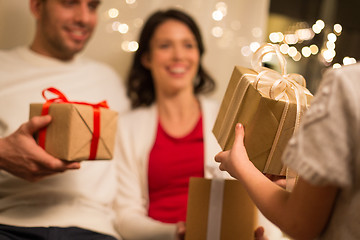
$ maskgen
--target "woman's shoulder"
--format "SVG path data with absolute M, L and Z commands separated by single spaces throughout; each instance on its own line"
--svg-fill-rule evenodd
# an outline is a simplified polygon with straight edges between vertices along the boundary
M 199 97 L 198 95 L 199 102 L 200 100 L 201 105 L 205 106 L 209 108 L 219 108 L 220 105 L 218 100 L 217 100 L 213 98 L 211 98 L 207 96 L 200 95 Z
M 119 121 L 121 125 L 126 124 L 128 125 L 129 124 L 133 125 L 134 123 L 141 124 L 142 124 L 149 121 L 150 119 L 155 118 L 152 116 L 156 116 L 156 108 L 152 105 L 153 106 L 145 107 L 141 107 L 134 109 L 128 111 L 124 113 L 119 116 Z
M 118 132 L 120 139 L 126 142 L 125 144 L 130 146 L 134 146 L 138 149 L 146 148 L 151 145 L 156 131 L 157 115 L 156 107 L 153 105 L 149 107 L 142 107 L 131 110 L 119 116 L 118 125 Z
M 219 109 L 220 106 L 219 101 L 216 100 L 212 98 L 204 96 L 198 96 L 198 98 L 200 102 L 201 107 L 204 114 L 212 114 L 212 115 L 217 113 Z

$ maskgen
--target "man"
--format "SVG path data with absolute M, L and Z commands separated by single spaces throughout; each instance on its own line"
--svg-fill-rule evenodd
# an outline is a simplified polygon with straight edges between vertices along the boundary
M 37 145 L 32 136 L 37 131 L 51 122 L 51 116 L 35 117 L 28 121 L 29 103 L 34 102 L 44 102 L 40 91 L 51 86 L 59 89 L 71 100 L 95 103 L 106 99 L 112 109 L 121 112 L 129 107 L 121 82 L 113 71 L 104 65 L 87 59 L 75 57 L 84 47 L 92 34 L 97 22 L 97 10 L 100 0 L 30 0 L 30 8 L 36 20 L 36 31 L 31 47 L 20 47 L 7 51 L 0 51 L 0 191 L 0 239 L 114 239 L 119 238 L 114 227 L 114 213 L 112 206 L 116 193 L 115 160 L 103 161 L 65 162 L 48 154 Z

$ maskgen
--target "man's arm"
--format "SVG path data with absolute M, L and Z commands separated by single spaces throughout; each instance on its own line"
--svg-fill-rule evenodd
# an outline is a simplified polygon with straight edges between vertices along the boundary
M 51 116 L 38 116 L 31 119 L 31 120 L 23 124 L 12 134 L 4 138 L 0 138 L 0 169 L 4 170 L 16 176 L 32 182 L 36 181 L 48 176 L 71 169 L 80 169 L 80 162 L 68 162 L 55 158 L 50 155 L 39 146 L 37 144 L 33 137 L 33 134 L 42 128 L 48 125 L 51 121 Z

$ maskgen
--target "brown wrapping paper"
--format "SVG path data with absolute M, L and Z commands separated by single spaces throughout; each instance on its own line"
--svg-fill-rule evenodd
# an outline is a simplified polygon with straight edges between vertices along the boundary
M 245 137 L 244 142 L 249 158 L 259 170 L 265 173 L 277 175 L 285 175 L 285 170 L 281 161 L 281 156 L 288 141 L 291 137 L 294 131 L 296 119 L 301 113 L 297 115 L 297 101 L 294 93 L 289 94 L 287 102 L 283 99 L 277 100 L 267 97 L 260 91 L 253 86 L 254 78 L 258 73 L 250 69 L 236 66 L 233 72 L 226 91 L 215 123 L 213 128 L 213 132 L 223 150 L 227 150 L 231 149 L 235 136 L 235 127 L 236 123 L 243 123 L 245 130 Z M 312 95 L 306 95 L 308 102 L 310 101 Z M 302 106 L 303 111 L 306 107 Z
M 211 186 L 213 180 L 201 178 L 190 178 L 188 205 L 187 214 L 185 240 L 207 240 L 211 239 L 224 240 L 233 240 L 237 239 L 246 240 L 254 240 L 254 231 L 257 226 L 257 211 L 254 204 L 241 184 L 241 183 L 236 180 L 223 180 L 223 193 L 221 196 L 222 206 L 211 206 L 210 202 Z M 219 227 L 220 231 L 219 236 L 207 236 L 209 221 L 208 217 L 211 210 L 210 208 L 216 208 L 221 207 L 221 215 L 219 221 L 220 226 L 214 226 Z
M 91 106 L 79 104 L 61 103 L 54 103 L 50 105 L 49 113 L 52 117 L 52 121 L 47 128 L 46 136 L 45 149 L 48 153 L 60 159 L 70 161 L 88 160 L 89 156 L 93 129 L 93 107 Z M 117 124 L 117 119 L 118 113 L 109 109 L 104 108 L 100 108 L 100 137 L 97 150 L 96 159 L 103 160 L 113 159 L 113 154 Z M 41 112 L 43 104 L 39 103 L 30 104 L 30 117 L 41 115 Z

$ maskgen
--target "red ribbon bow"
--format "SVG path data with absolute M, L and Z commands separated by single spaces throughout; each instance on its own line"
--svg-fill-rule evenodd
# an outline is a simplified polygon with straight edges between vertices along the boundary
M 100 107 L 109 108 L 106 101 L 103 101 L 96 104 L 92 104 L 84 102 L 78 102 L 70 101 L 66 98 L 64 94 L 57 89 L 52 87 L 42 90 L 42 95 L 46 101 L 43 105 L 41 115 L 47 115 L 49 111 L 49 108 L 52 103 L 64 103 L 79 104 L 92 106 L 94 111 L 93 132 L 90 150 L 89 159 L 96 159 L 96 157 L 100 135 Z M 39 131 L 39 145 L 45 150 L 46 128 Z M 48 99 L 45 95 L 46 90 L 58 96 L 56 98 Z

